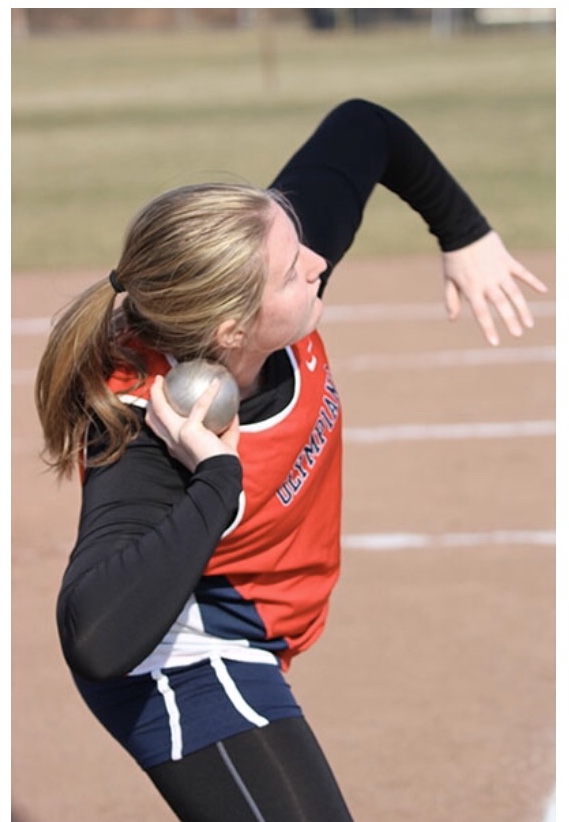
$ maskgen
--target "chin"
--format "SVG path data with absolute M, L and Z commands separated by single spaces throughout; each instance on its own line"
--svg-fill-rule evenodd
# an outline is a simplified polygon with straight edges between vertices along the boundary
M 317 298 L 315 302 L 313 311 L 312 316 L 311 328 L 309 333 L 314 330 L 317 326 L 322 316 L 323 312 L 323 303 L 321 299 Z
M 291 338 L 287 344 L 292 345 L 310 334 L 315 330 L 322 315 L 323 311 L 323 305 L 321 300 L 317 299 L 306 322 L 296 335 L 292 338 Z

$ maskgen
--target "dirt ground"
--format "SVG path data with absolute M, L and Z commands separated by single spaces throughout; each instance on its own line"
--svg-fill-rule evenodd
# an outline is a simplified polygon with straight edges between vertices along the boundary
M 441 297 L 437 257 L 343 263 L 336 273 L 328 298 L 329 306 L 362 305 L 361 315 L 341 322 L 332 312 L 322 327 L 344 403 L 346 437 L 343 571 L 324 638 L 293 665 L 289 679 L 333 766 L 357 822 L 540 822 L 555 781 L 555 511 L 555 439 L 551 430 L 525 429 L 522 423 L 555 420 L 555 365 L 546 355 L 555 344 L 554 255 L 543 252 L 519 255 L 551 287 L 548 295 L 535 299 L 536 327 L 520 340 L 505 339 L 501 349 L 489 350 L 470 318 L 453 325 L 428 313 Z M 23 324 L 24 318 L 47 318 L 101 273 L 70 276 L 15 273 L 12 279 L 12 710 L 12 804 L 17 822 L 167 822 L 173 818 L 146 778 L 88 714 L 75 691 L 59 651 L 53 609 L 59 582 L 75 534 L 79 495 L 75 482 L 58 487 L 39 461 L 40 434 L 33 405 L 33 376 L 46 336 L 45 323 Z M 387 305 L 387 315 L 367 322 L 365 312 L 377 304 Z M 359 443 L 356 434 L 374 426 L 383 436 Z M 498 424 L 497 435 L 475 435 L 482 423 Z M 371 548 L 361 548 L 361 535 L 375 535 Z M 432 436 L 436 424 L 447 434 Z M 455 436 L 459 422 L 467 433 Z M 384 537 L 386 550 L 374 550 Z

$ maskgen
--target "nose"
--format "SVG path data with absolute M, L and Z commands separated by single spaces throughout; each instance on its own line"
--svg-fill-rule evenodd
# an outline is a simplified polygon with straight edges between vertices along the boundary
M 328 266 L 327 261 L 320 255 L 303 245 L 305 260 L 304 258 L 305 275 L 308 282 L 312 283 L 318 280 L 325 272 Z

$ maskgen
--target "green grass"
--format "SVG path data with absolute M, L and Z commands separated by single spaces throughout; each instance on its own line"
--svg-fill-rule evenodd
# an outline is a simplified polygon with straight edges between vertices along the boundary
M 183 183 L 211 179 L 244 179 L 264 185 L 333 104 L 352 96 L 367 97 L 396 110 L 422 134 L 478 203 L 512 248 L 553 248 L 555 241 L 555 42 L 553 33 L 503 32 L 434 39 L 429 30 L 314 33 L 299 27 L 272 32 L 273 64 L 266 64 L 259 31 L 210 31 L 33 38 L 12 43 L 12 269 L 110 268 L 117 259 L 126 223 L 142 204 L 159 192 Z M 387 190 L 378 188 L 369 205 L 367 215 L 352 253 L 360 256 L 422 252 L 436 247 L 419 218 Z

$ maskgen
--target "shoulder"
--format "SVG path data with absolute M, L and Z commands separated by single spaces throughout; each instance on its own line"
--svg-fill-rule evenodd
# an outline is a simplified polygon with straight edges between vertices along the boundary
M 156 375 L 165 375 L 172 367 L 173 361 L 164 354 L 149 348 L 135 339 L 130 339 L 122 346 L 125 353 L 125 359 L 115 367 L 107 382 L 109 389 L 121 399 L 126 404 L 146 407 L 151 387 Z

